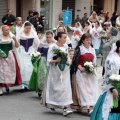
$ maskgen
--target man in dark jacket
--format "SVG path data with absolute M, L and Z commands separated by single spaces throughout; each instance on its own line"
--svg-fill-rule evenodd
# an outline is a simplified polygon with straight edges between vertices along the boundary
M 2 22 L 4 25 L 12 26 L 16 20 L 16 18 L 13 14 L 12 16 L 12 10 L 9 9 L 6 15 L 4 17 L 3 15 Z
M 39 13 L 38 12 L 34 12 L 33 15 L 34 16 L 30 18 L 30 23 L 32 23 L 34 27 L 36 30 L 36 31 L 40 31 L 40 28 L 44 27 L 43 26 L 39 17 Z

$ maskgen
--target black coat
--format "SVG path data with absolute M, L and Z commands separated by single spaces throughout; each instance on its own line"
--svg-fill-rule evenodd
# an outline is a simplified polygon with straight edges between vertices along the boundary
M 3 15 L 2 22 L 4 25 L 13 25 L 13 22 L 17 21 L 16 20 L 15 16 L 14 15 L 10 15 L 8 18 L 8 14 L 4 16 Z

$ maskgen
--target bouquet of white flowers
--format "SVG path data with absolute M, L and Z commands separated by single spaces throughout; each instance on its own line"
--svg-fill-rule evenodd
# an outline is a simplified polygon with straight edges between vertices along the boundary
M 41 53 L 37 51 L 33 51 L 35 52 L 31 52 L 29 55 L 32 57 L 35 57 L 36 58 L 41 56 Z
M 111 83 L 117 90 L 120 89 L 120 75 L 114 74 L 110 76 L 109 79 Z M 116 108 L 118 107 L 118 99 L 115 99 L 113 100 L 114 108 Z M 118 93 L 119 93 L 119 92 L 118 91 Z
M 107 39 L 107 32 L 103 30 L 102 30 L 99 35 L 100 35 L 100 38 L 103 39 Z
M 75 36 L 75 41 L 79 42 L 81 38 L 80 36 Z
M 54 60 L 58 58 L 59 56 L 61 58 L 61 62 L 57 63 L 56 62 L 56 66 L 57 64 L 61 71 L 64 71 L 67 60 L 67 54 L 66 50 L 62 47 L 59 48 L 56 48 L 52 50 L 53 52 L 56 56 L 53 57 Z
M 58 48 L 53 49 L 53 53 L 56 55 L 58 56 L 56 57 L 66 57 L 67 55 L 67 54 L 66 50 L 62 47 Z
M 31 52 L 29 55 L 31 56 L 31 60 L 34 68 L 34 71 L 37 72 L 39 63 L 41 57 L 41 53 L 37 51 L 33 51 L 35 52 Z
M 88 61 L 84 63 L 84 67 L 85 67 L 87 73 L 90 74 L 94 74 L 94 67 L 93 62 L 90 62 Z

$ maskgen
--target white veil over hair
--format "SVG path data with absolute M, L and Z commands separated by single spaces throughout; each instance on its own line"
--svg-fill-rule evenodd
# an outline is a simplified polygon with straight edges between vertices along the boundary
M 80 22 L 76 22 L 80 25 L 79 26 L 78 29 L 79 27 L 82 31 L 83 28 Z
M 43 37 L 43 41 L 40 43 L 47 43 L 46 38 L 46 34 L 47 32 L 51 32 L 53 34 L 53 38 L 52 42 L 55 42 L 54 35 L 54 34 L 51 30 L 47 30 L 44 35 Z
M 93 14 L 96 14 L 96 18 L 98 22 L 99 20 L 99 19 L 97 14 L 94 10 L 88 20 L 90 23 L 90 20 L 93 16 Z
M 30 34 L 32 34 L 33 35 L 35 39 L 35 43 L 38 45 L 39 45 L 39 41 L 40 42 L 38 37 L 37 34 L 37 33 L 34 27 L 29 21 L 25 21 L 22 26 L 19 32 L 16 36 L 17 39 L 20 39 L 20 35 L 23 33 L 25 25 L 26 22 L 27 24 L 27 22 L 31 24 L 31 30 Z M 36 47 L 38 47 L 37 45 Z
M 116 20 L 116 24 L 119 25 L 120 25 L 120 16 L 118 16 Z

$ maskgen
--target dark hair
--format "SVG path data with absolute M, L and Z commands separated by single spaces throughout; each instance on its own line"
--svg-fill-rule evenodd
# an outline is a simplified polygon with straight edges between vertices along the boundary
M 62 37 L 63 34 L 67 34 L 64 32 L 58 32 L 57 37 L 56 35 L 56 40 L 57 40 Z
M 39 13 L 35 11 L 34 13 L 33 11 L 33 16 L 40 14 Z
M 64 26 L 59 26 L 58 26 L 57 30 L 61 27 L 64 29 L 64 32 L 67 32 L 65 31 Z M 57 33 L 58 33 L 59 32 L 57 32 Z
M 42 34 L 42 32 L 38 31 L 37 30 L 37 35 L 40 34 Z
M 31 23 L 30 22 L 26 22 L 24 25 L 24 27 L 29 26 L 31 26 Z
M 47 31 L 46 34 L 47 35 L 51 34 L 53 37 L 53 32 L 51 31 Z
M 92 37 L 92 35 L 88 33 L 84 34 L 83 34 L 79 42 L 78 43 L 77 47 L 74 49 L 78 49 L 79 46 L 82 45 L 83 42 L 86 38 L 91 37 Z
M 79 22 L 76 22 L 77 25 L 80 26 Z
M 34 12 L 31 10 L 29 10 L 28 13 L 29 15 Z
M 119 39 L 116 43 L 117 48 L 116 51 L 118 54 L 120 51 L 119 52 L 120 45 L 120 41 Z
M 86 21 L 85 24 L 91 25 L 90 24 L 90 23 Z
M 100 27 L 100 24 L 97 20 L 96 22 Z

